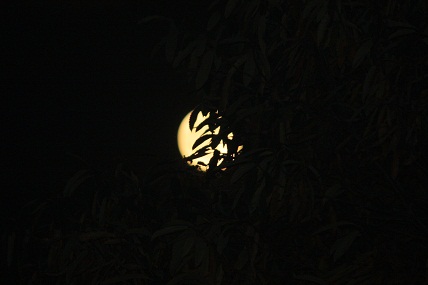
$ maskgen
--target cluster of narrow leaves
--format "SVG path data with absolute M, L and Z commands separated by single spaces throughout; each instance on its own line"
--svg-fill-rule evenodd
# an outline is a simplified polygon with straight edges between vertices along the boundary
M 152 271 L 151 250 L 149 243 L 152 234 L 144 225 L 145 221 L 141 205 L 141 194 L 137 177 L 120 163 L 112 174 L 92 169 L 82 169 L 72 176 L 62 191 L 48 198 L 43 197 L 28 204 L 22 211 L 22 217 L 3 236 L 7 246 L 7 259 L 2 261 L 5 270 L 1 275 L 1 282 L 5 284 L 145 284 L 154 278 L 155 271 Z
M 428 229 L 427 212 L 428 194 L 426 190 L 427 158 L 424 146 L 427 142 L 428 90 L 426 83 L 428 74 L 428 24 L 426 18 L 428 9 L 426 1 L 406 2 L 387 0 L 374 3 L 358 0 L 261 1 L 219 0 L 210 4 L 205 33 L 193 34 L 180 31 L 180 22 L 172 23 L 171 33 L 165 39 L 165 53 L 173 66 L 187 72 L 201 101 L 200 110 L 218 110 L 222 121 L 216 123 L 234 131 L 237 141 L 245 146 L 243 153 L 219 166 L 228 168 L 229 181 L 216 187 L 219 214 L 249 220 L 260 233 L 259 250 L 265 246 L 271 246 L 268 256 L 253 259 L 262 267 L 252 266 L 254 284 L 274 284 L 274 280 L 287 278 L 322 284 L 375 284 L 395 282 L 406 283 L 406 278 L 424 279 L 428 257 Z M 227 131 L 217 137 L 214 143 L 226 138 Z

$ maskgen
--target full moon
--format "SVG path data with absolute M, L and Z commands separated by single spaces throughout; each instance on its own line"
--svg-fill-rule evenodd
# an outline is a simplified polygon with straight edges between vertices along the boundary
M 203 116 L 202 112 L 198 112 L 197 118 L 194 125 L 194 129 L 190 130 L 189 123 L 190 117 L 193 111 L 191 111 L 185 116 L 180 125 L 178 130 L 177 137 L 178 146 L 180 153 L 183 157 L 188 157 L 190 156 L 200 149 L 209 145 L 210 143 L 210 139 L 206 140 L 194 149 L 192 147 L 196 140 L 202 136 L 208 129 L 207 125 L 196 131 L 196 127 L 206 119 L 209 117 L 209 113 L 207 116 Z M 203 156 L 196 158 L 191 161 L 188 161 L 188 165 L 197 166 L 200 171 L 206 171 L 208 168 L 208 164 L 214 153 L 214 149 L 209 149 L 207 154 Z M 219 151 L 222 155 L 227 153 L 227 145 L 221 140 L 219 144 L 215 149 Z M 218 134 L 220 126 L 214 130 L 213 134 Z M 228 137 L 231 139 L 233 137 L 233 133 L 230 133 Z M 242 149 L 242 146 L 237 149 L 239 150 Z M 221 160 L 217 163 L 220 164 Z

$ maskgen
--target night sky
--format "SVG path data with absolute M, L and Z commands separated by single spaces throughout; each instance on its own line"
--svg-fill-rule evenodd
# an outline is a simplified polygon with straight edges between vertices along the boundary
M 60 191 L 72 174 L 84 165 L 76 156 L 96 167 L 102 167 L 122 161 L 129 162 L 141 176 L 155 164 L 176 159 L 180 156 L 176 145 L 176 131 L 182 117 L 198 103 L 197 98 L 188 91 L 192 90 L 183 75 L 175 71 L 166 63 L 162 51 L 151 58 L 153 48 L 167 31 L 166 26 L 158 23 L 141 24 L 141 20 L 146 16 L 156 14 L 178 17 L 186 17 L 190 11 L 178 2 L 170 3 L 166 1 L 141 1 L 133 3 L 107 2 L 100 3 L 82 2 L 41 3 L 37 1 L 28 1 L 23 4 L 12 4 L 7 7 L 3 27 L 3 68 L 6 73 L 3 82 L 2 127 L 3 196 L 3 209 L 7 216 L 16 212 L 23 203 L 41 195 L 47 195 Z

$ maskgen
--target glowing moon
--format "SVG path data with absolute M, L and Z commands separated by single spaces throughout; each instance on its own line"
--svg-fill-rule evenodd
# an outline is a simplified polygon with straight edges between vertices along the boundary
M 180 125 L 178 130 L 177 137 L 178 146 L 180 153 L 183 157 L 188 157 L 190 156 L 200 149 L 210 144 L 210 140 L 209 139 L 205 141 L 194 149 L 192 147 L 196 140 L 201 137 L 204 132 L 208 130 L 208 126 L 203 126 L 200 130 L 196 132 L 196 127 L 207 118 L 209 117 L 209 113 L 207 116 L 203 116 L 201 111 L 198 113 L 197 118 L 194 125 L 194 129 L 190 130 L 189 123 L 190 118 L 192 111 L 185 116 Z M 206 171 L 208 167 L 197 163 L 199 162 L 208 165 L 209 161 L 213 156 L 214 150 L 210 149 L 206 155 L 195 159 L 187 163 L 193 166 L 197 166 L 200 171 Z M 216 148 L 221 154 L 227 154 L 227 147 L 222 140 Z M 218 134 L 220 126 L 214 130 L 213 134 Z M 231 138 L 233 137 L 233 133 L 230 133 L 228 137 Z M 238 150 L 242 149 L 242 147 L 239 147 Z M 221 160 L 218 162 L 221 163 Z

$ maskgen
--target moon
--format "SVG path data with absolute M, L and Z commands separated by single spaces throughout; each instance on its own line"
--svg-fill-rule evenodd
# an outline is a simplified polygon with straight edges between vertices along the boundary
M 211 144 L 209 139 L 205 141 L 194 149 L 192 147 L 196 140 L 202 136 L 204 132 L 208 130 L 208 126 L 203 126 L 200 130 L 196 131 L 196 127 L 206 119 L 209 117 L 209 113 L 206 117 L 200 111 L 198 114 L 194 125 L 194 129 L 190 130 L 189 123 L 190 117 L 193 111 L 192 110 L 184 117 L 178 129 L 177 136 L 178 149 L 182 157 L 188 157 L 193 154 L 200 149 Z M 200 157 L 188 162 L 188 164 L 192 166 L 196 166 L 199 170 L 205 172 L 208 168 L 208 164 L 214 153 L 214 150 L 210 148 L 208 152 L 205 156 Z M 222 154 L 227 154 L 227 145 L 221 140 L 219 144 L 215 149 L 219 151 Z M 219 127 L 213 131 L 213 134 L 218 134 L 220 127 Z M 228 138 L 233 138 L 233 133 L 228 134 Z M 243 149 L 241 145 L 238 149 L 239 150 Z M 220 164 L 222 160 L 217 163 Z

